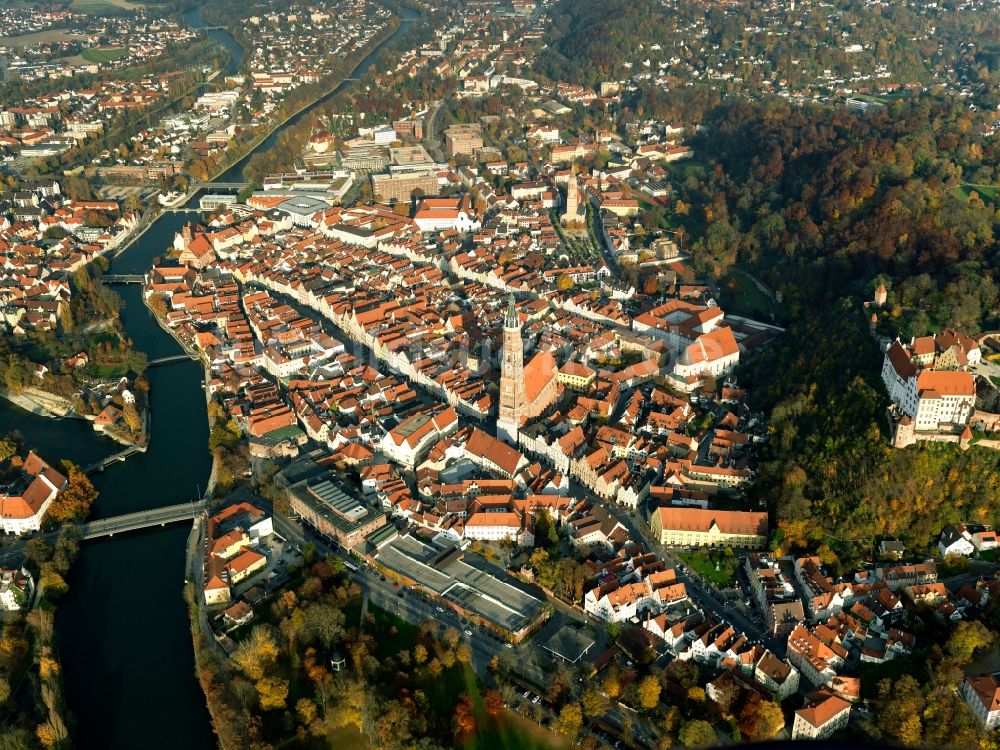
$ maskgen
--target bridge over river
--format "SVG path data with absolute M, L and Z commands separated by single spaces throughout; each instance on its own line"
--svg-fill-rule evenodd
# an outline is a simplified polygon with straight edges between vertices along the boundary
M 208 500 L 202 500 L 129 513 L 85 523 L 80 526 L 82 540 L 89 540 L 156 527 L 193 520 L 206 512 L 208 508 Z M 29 539 L 40 538 L 53 544 L 59 532 L 50 532 L 28 536 L 0 549 L 0 562 L 5 564 L 11 561 L 20 561 L 23 556 L 23 548 Z

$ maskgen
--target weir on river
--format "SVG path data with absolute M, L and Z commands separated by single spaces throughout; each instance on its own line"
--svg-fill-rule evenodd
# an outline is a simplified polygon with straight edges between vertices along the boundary
M 56 623 L 69 707 L 75 719 L 75 747 L 117 750 L 121 748 L 208 750 L 216 746 L 202 692 L 195 675 L 190 623 L 182 595 L 185 556 L 189 527 L 186 523 L 85 542 L 68 581 L 70 591 L 60 605 Z M 100 496 L 92 521 L 173 506 L 197 497 L 207 483 L 211 468 L 202 364 L 188 359 L 177 342 L 161 328 L 143 303 L 139 284 L 121 284 L 115 289 L 123 298 L 122 324 L 137 348 L 162 366 L 149 368 L 151 427 L 148 450 L 110 465 L 92 477 Z M 49 460 L 70 459 L 82 466 L 96 465 L 122 449 L 115 442 L 96 434 L 85 420 L 54 420 L 30 414 L 0 399 L 0 426 L 21 431 L 27 444 Z M 146 274 L 154 260 L 170 246 L 176 231 L 200 215 L 193 212 L 165 212 L 113 262 L 111 273 L 129 278 Z M 233 57 L 224 73 L 231 74 L 241 68 L 243 51 L 230 34 L 218 28 L 205 33 L 229 49 Z M 404 7 L 400 28 L 356 66 L 358 71 L 366 69 L 381 48 L 398 38 L 418 16 Z M 239 182 L 248 156 L 218 178 L 220 182 Z M 184 14 L 188 24 L 204 29 L 200 6 Z M 254 151 L 270 149 L 282 127 Z M 352 84 L 349 80 L 330 93 L 328 97 Z M 283 127 L 299 122 L 308 108 Z

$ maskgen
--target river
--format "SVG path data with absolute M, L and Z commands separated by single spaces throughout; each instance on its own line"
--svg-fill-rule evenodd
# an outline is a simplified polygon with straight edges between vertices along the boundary
M 85 543 L 69 578 L 69 593 L 59 607 L 56 624 L 69 708 L 76 721 L 74 728 L 75 746 L 85 749 L 161 749 L 208 750 L 216 745 L 203 695 L 195 675 L 188 613 L 182 595 L 186 541 L 191 527 L 184 524 Z M 181 361 L 149 369 L 151 432 L 148 451 L 112 465 L 92 479 L 101 496 L 93 511 L 96 518 L 194 500 L 205 487 L 211 470 L 202 365 Z M 116 443 L 95 434 L 84 420 L 39 418 L 0 399 L 1 430 L 19 429 L 27 445 L 51 461 L 68 458 L 84 466 L 119 449 Z M 175 340 L 161 329 L 142 301 L 139 285 L 116 287 L 124 302 L 121 319 L 127 334 L 150 359 L 181 352 Z M 113 263 L 113 273 L 144 273 L 172 242 L 175 231 L 196 217 L 196 213 L 165 213 Z M 226 31 L 206 31 L 233 53 L 225 74 L 234 73 L 242 65 L 242 49 Z M 404 7 L 398 30 L 356 67 L 363 72 L 382 48 L 399 38 L 418 16 Z M 193 26 L 203 26 L 200 6 L 184 15 Z M 278 136 L 277 131 L 256 149 L 268 149 Z M 237 165 L 219 180 L 241 173 L 243 161 Z M 328 96 L 351 84 L 347 81 Z
M 353 85 L 353 81 L 345 80 L 310 106 L 290 118 L 284 125 L 273 132 L 255 149 L 246 155 L 217 177 L 215 181 L 222 182 L 243 182 L 243 169 L 255 152 L 269 150 L 276 143 L 278 138 L 283 131 L 301 121 L 314 108 L 321 105 L 347 88 Z M 359 62 L 346 78 L 352 78 L 360 73 L 364 73 L 376 60 L 384 47 L 397 39 L 419 18 L 419 14 L 406 6 L 400 6 L 396 9 L 401 22 L 394 33 L 385 41 L 374 49 Z

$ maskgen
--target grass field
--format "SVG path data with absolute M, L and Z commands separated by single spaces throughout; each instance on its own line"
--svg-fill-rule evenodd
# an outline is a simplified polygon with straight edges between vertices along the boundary
M 355 726 L 352 725 L 329 732 L 324 739 L 326 741 L 314 743 L 315 748 L 339 748 L 343 750 L 368 750 L 371 746 L 363 733 L 359 732 Z
M 773 308 L 771 301 L 766 295 L 762 293 L 747 274 L 736 269 L 732 269 L 718 281 L 722 298 L 719 302 L 727 312 L 746 317 L 769 321 Z
M 976 185 L 967 183 L 960 186 L 958 190 L 963 197 L 968 198 L 973 192 L 978 193 L 979 197 L 985 202 L 1000 201 L 1000 186 L 980 185 Z
M 113 61 L 122 57 L 125 53 L 125 49 L 120 47 L 107 47 L 103 48 L 95 48 L 84 50 L 81 54 L 85 61 L 99 64 Z
M 705 579 L 719 586 L 730 586 L 734 583 L 737 567 L 740 561 L 734 556 L 728 556 L 721 552 L 678 552 L 680 556 L 690 568 L 702 575 Z M 720 569 L 716 570 L 717 561 Z

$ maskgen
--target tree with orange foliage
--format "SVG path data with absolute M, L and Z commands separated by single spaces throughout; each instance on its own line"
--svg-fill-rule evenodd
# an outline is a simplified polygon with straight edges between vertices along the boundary
M 457 735 L 464 738 L 471 737 L 476 728 L 476 723 L 472 698 L 468 693 L 462 693 L 459 697 L 454 716 L 455 730 Z
M 489 689 L 484 696 L 484 703 L 485 709 L 488 715 L 495 717 L 500 713 L 504 706 L 504 700 L 502 695 L 495 689 Z

